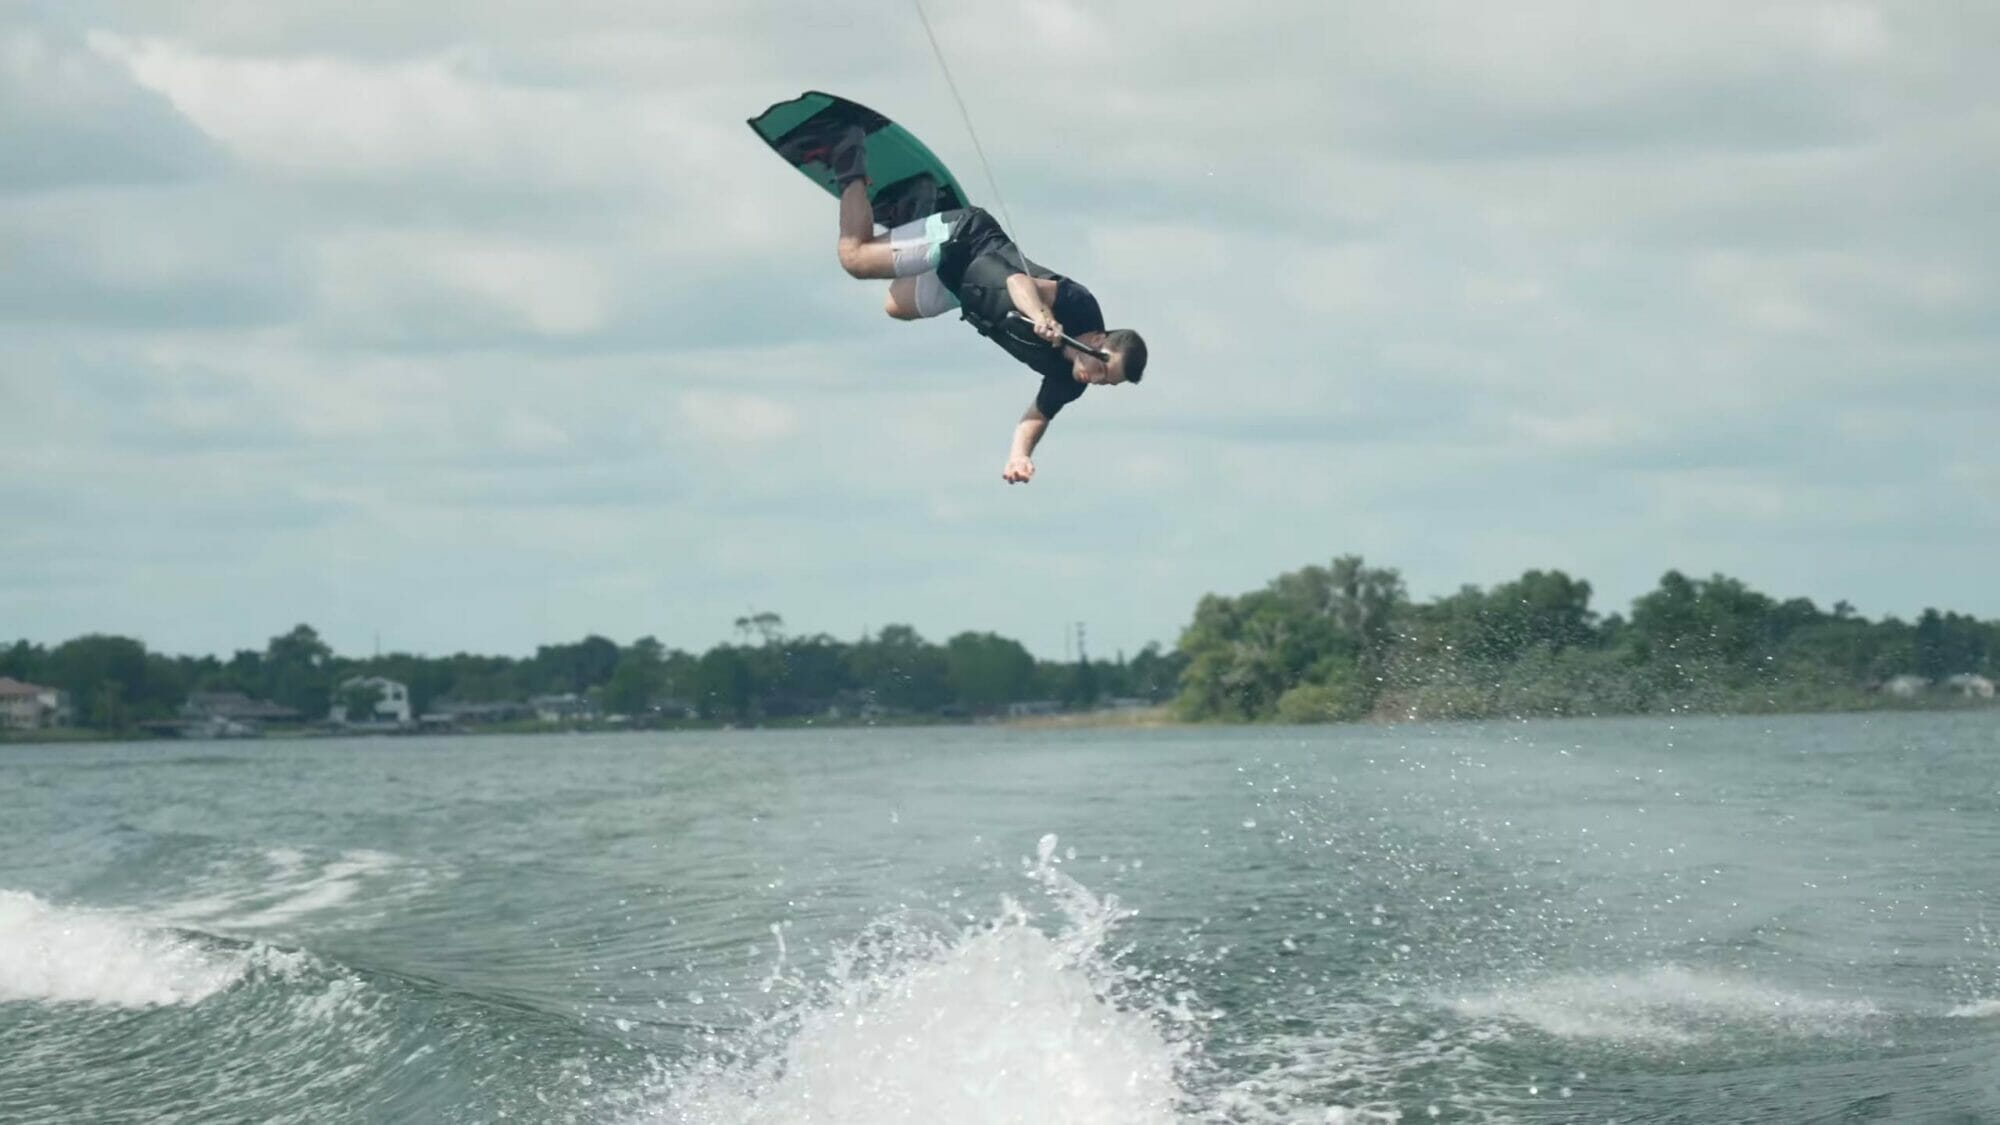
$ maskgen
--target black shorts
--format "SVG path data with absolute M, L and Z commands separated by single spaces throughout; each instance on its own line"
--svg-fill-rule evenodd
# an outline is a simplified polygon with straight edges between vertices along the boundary
M 1015 271 L 1021 269 L 1020 254 L 999 223 L 983 208 L 972 207 L 944 214 L 950 233 L 942 248 L 936 272 L 946 288 L 957 294 L 968 268 L 974 260 L 984 255 L 992 254 L 1012 259 Z

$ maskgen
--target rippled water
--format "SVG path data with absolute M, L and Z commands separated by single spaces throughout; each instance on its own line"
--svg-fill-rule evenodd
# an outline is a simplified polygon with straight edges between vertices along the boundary
M 1053 732 L 971 729 L 0 748 L 0 1121 L 897 1123 L 2000 1120 L 2000 789 L 2000 712 L 1941 715 L 1336 728 Z

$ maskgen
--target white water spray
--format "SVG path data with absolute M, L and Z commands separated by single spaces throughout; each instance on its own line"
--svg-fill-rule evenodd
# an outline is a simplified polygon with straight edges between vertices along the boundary
M 1033 925 L 1030 910 L 1009 898 L 990 922 L 943 935 L 891 918 L 831 961 L 828 977 L 820 983 L 794 982 L 809 999 L 756 1030 L 739 1058 L 705 1059 L 670 1078 L 666 1105 L 645 1120 L 698 1125 L 931 1125 L 945 1120 L 959 1125 L 1172 1125 L 1186 1102 L 1180 1076 L 1193 1048 L 1173 1032 L 1176 1016 L 1120 997 L 1131 981 L 1106 955 L 1103 942 L 1123 912 L 1111 897 L 1100 899 L 1058 869 L 1054 836 L 1047 836 L 1026 873 L 1059 908 L 1064 926 L 1051 936 Z

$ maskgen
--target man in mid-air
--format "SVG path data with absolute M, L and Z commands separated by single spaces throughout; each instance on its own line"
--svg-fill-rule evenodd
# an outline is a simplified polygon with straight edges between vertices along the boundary
M 1055 414 L 1093 385 L 1138 384 L 1148 359 L 1144 340 L 1130 328 L 1107 331 L 1097 300 L 1085 286 L 1028 260 L 993 217 L 980 207 L 968 207 L 934 214 L 876 235 L 865 167 L 865 133 L 853 127 L 834 144 L 826 158 L 840 189 L 839 261 L 851 276 L 862 279 L 892 279 L 885 304 L 887 314 L 900 320 L 921 320 L 958 308 L 979 331 L 1043 378 L 1037 395 L 1016 426 L 1003 477 L 1009 483 L 1027 483 L 1034 475 L 1033 453 Z

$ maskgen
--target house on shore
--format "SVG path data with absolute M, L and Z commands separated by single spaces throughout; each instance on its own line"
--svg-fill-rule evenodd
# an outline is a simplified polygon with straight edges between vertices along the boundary
M 1996 683 L 1986 676 L 1974 673 L 1962 673 L 1944 677 L 1934 682 L 1921 675 L 1905 673 L 1891 677 L 1880 685 L 1880 691 L 1899 699 L 1912 700 L 1935 692 L 1971 700 L 1994 700 L 1996 696 Z
M 267 724 L 295 724 L 304 720 L 300 712 L 268 700 L 256 699 L 239 692 L 194 692 L 180 708 L 180 733 L 187 737 L 208 738 L 258 737 Z
M 40 729 L 48 727 L 65 727 L 73 724 L 74 716 L 69 694 L 63 690 L 24 682 L 7 677 L 0 677 L 0 729 Z
M 1975 673 L 1963 673 L 1947 677 L 1943 682 L 1943 686 L 1949 690 L 1966 698 L 1974 699 L 1993 700 L 1996 696 L 1996 686 L 1993 680 Z
M 828 719 L 838 721 L 853 720 L 876 721 L 888 716 L 891 710 L 878 702 L 871 693 L 856 691 L 844 691 L 837 694 L 824 705 L 823 716 Z M 692 704 L 685 704 L 690 711 L 694 710 Z
M 538 720 L 545 723 L 562 723 L 594 720 L 600 717 L 599 709 L 589 698 L 578 693 L 570 692 L 536 696 L 529 699 L 529 705 Z
M 1913 674 L 1906 673 L 1893 676 L 1884 682 L 1881 689 L 1884 693 L 1899 699 L 1913 699 L 1924 693 L 1930 686 L 1930 681 L 1925 677 Z
M 413 723 L 413 714 L 407 685 L 384 677 L 352 677 L 336 686 L 328 717 L 330 722 L 341 725 L 392 725 L 405 728 Z M 375 704 L 370 712 L 350 716 L 348 702 L 349 696 L 372 689 L 375 694 Z
M 440 700 L 433 703 L 427 711 L 419 717 L 418 722 L 427 729 L 450 730 L 535 719 L 535 712 L 527 704 L 513 701 L 479 702 Z

